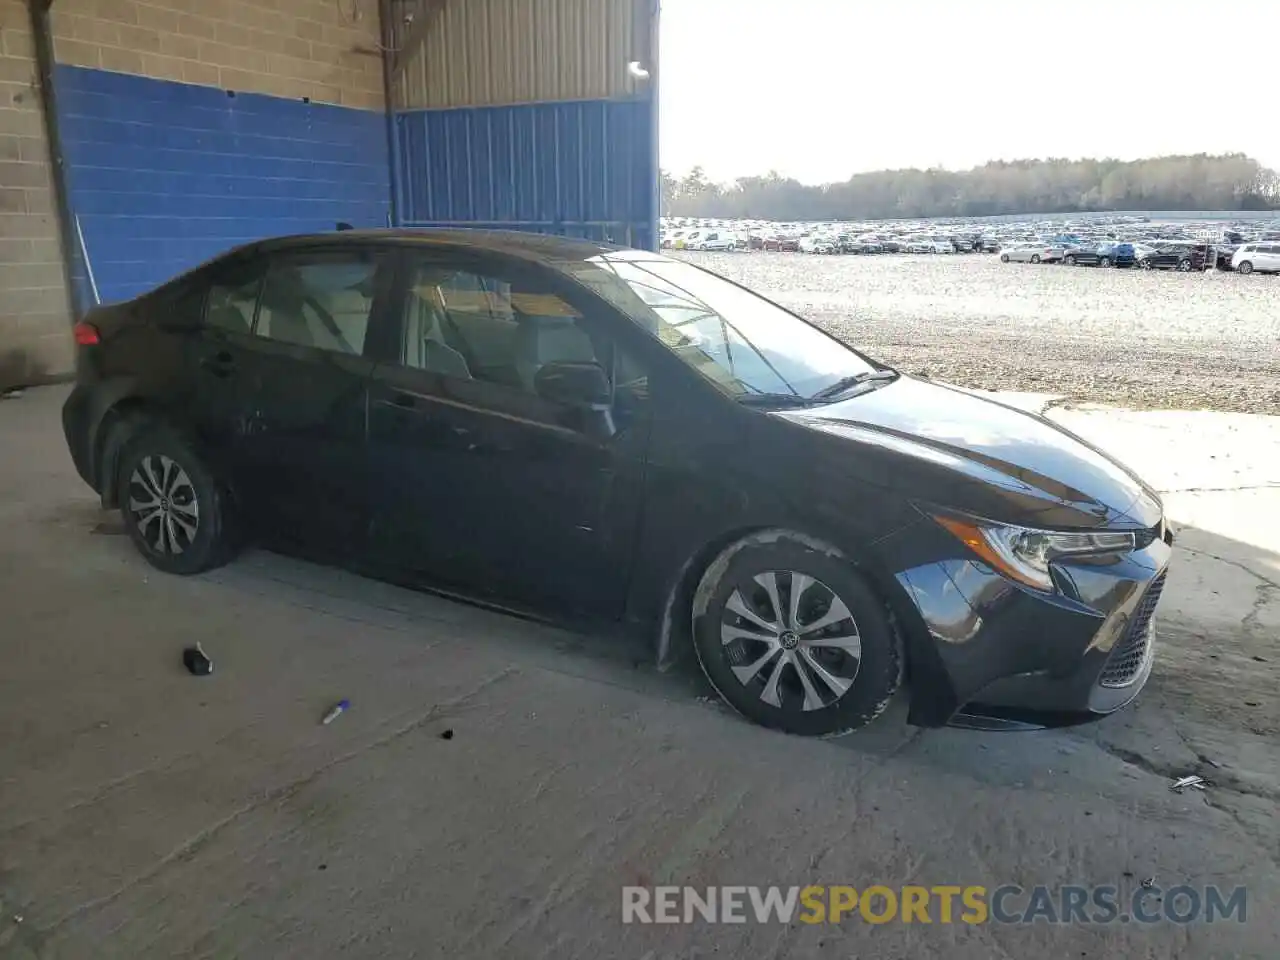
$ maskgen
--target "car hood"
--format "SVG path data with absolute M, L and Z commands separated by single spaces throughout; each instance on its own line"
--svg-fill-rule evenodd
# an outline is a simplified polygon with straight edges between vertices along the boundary
M 1079 528 L 1116 524 L 1147 527 L 1159 523 L 1163 510 L 1158 495 L 1127 468 L 1073 434 L 1039 416 L 954 388 L 902 376 L 877 389 L 828 405 L 778 414 L 794 423 L 857 445 L 860 449 L 849 460 L 851 470 L 866 481 L 886 486 L 916 500 L 968 511 L 995 521 L 1046 527 Z

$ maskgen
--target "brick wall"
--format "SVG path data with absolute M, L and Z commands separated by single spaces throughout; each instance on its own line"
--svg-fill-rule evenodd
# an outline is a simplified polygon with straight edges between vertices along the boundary
M 56 57 L 59 63 L 288 98 L 308 97 L 315 101 L 371 109 L 382 109 L 383 93 L 376 0 L 85 0 L 57 0 L 52 7 Z
M 50 173 L 27 10 L 22 0 L 0 0 L 0 389 L 67 372 L 72 364 L 68 300 L 64 281 Z

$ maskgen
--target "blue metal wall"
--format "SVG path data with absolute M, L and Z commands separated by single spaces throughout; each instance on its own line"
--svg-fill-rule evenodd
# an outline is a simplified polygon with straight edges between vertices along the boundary
M 82 228 L 90 262 L 103 302 L 130 298 L 236 244 L 274 235 L 332 230 L 337 220 L 367 227 L 387 224 L 390 188 L 384 113 L 253 94 L 229 95 L 223 90 L 78 67 L 57 66 L 58 112 L 72 209 Z
M 512 229 L 603 239 L 640 248 L 655 248 L 657 168 L 653 118 L 654 105 L 648 97 L 407 111 L 397 114 L 399 220 L 412 226 L 460 226 Z

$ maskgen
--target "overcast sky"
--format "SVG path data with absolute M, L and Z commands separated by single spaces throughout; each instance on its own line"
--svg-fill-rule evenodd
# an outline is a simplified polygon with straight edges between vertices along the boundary
M 996 0 L 662 0 L 661 69 L 661 163 L 677 174 L 700 162 L 715 181 L 773 169 L 809 183 L 843 180 L 856 172 L 897 167 L 967 168 L 994 159 L 1058 156 L 1135 158 L 1173 153 L 1243 152 L 1280 169 L 1280 0 Z

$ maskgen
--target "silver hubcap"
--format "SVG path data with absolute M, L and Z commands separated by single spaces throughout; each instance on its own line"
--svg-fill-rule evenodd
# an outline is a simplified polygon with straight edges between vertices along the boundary
M 860 664 L 861 650 L 859 630 L 846 604 L 824 583 L 796 571 L 767 571 L 740 584 L 727 600 L 721 625 L 722 648 L 734 675 L 744 687 L 757 694 L 762 701 L 774 707 L 810 711 L 832 706 L 851 689 Z
M 174 461 L 164 455 L 151 455 L 140 462 L 130 478 L 128 508 L 143 539 L 155 552 L 163 554 L 181 554 L 192 545 L 199 526 L 199 505 L 194 487 L 186 472 Z

